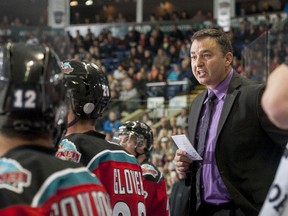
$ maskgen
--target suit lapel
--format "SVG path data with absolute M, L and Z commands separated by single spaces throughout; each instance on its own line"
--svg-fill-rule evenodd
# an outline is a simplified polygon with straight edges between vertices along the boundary
M 191 143 L 195 146 L 195 140 L 197 131 L 197 127 L 201 112 L 202 106 L 207 95 L 208 90 L 204 90 L 195 100 L 193 103 L 195 104 L 193 111 L 190 111 L 189 122 L 190 123 L 188 129 L 189 138 Z
M 218 127 L 217 130 L 217 135 L 216 140 L 217 140 L 220 133 L 227 118 L 229 114 L 233 104 L 239 91 L 238 89 L 241 85 L 241 80 L 238 74 L 234 72 L 230 83 L 228 88 L 224 103 L 219 121 Z

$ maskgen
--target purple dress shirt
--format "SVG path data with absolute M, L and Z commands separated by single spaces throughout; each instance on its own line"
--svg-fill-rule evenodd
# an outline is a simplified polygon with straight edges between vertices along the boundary
M 233 70 L 231 70 L 227 77 L 216 87 L 213 92 L 217 97 L 214 101 L 214 107 L 211 118 L 210 122 L 210 126 L 207 133 L 206 142 L 206 146 L 204 154 L 201 177 L 202 183 L 202 199 L 204 202 L 216 205 L 222 204 L 231 201 L 231 197 L 225 185 L 220 176 L 216 163 L 215 153 L 216 139 L 217 129 L 220 117 L 228 87 L 233 74 Z M 203 122 L 203 118 L 206 106 L 207 98 L 204 102 L 205 106 L 201 116 L 200 125 L 197 134 L 199 134 L 199 130 Z M 208 88 L 208 94 L 212 91 Z

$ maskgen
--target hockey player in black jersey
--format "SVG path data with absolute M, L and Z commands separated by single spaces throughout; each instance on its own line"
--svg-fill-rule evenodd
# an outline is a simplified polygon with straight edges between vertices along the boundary
M 117 142 L 127 150 L 127 151 L 135 156 L 141 165 L 143 176 L 144 188 L 145 192 L 146 204 L 147 215 L 152 216 L 168 216 L 170 211 L 169 212 L 168 198 L 166 190 L 166 184 L 165 179 L 163 175 L 150 161 L 150 153 L 152 149 L 153 139 L 153 133 L 150 127 L 146 123 L 138 121 L 127 121 L 120 126 L 118 130 L 115 134 L 117 136 L 113 139 L 119 141 Z
M 66 120 L 64 99 L 63 76 L 57 55 L 48 46 L 42 45 L 13 44 L 9 43 L 0 47 L 0 215 L 35 215 L 39 216 L 46 215 L 111 215 L 111 209 L 107 193 L 96 176 L 86 168 L 74 163 L 60 160 L 54 157 L 55 152 L 52 138 L 56 124 L 62 125 Z
M 62 63 L 62 70 L 65 77 L 65 86 L 67 90 L 66 98 L 69 104 L 68 113 L 68 126 L 66 134 L 60 142 L 56 156 L 64 160 L 68 160 L 83 164 L 89 168 L 101 181 L 109 194 L 113 213 L 113 215 L 126 215 L 137 216 L 142 214 L 147 215 L 146 212 L 141 168 L 134 156 L 130 154 L 121 146 L 106 141 L 104 135 L 94 130 L 97 118 L 101 116 L 103 111 L 110 100 L 110 91 L 107 78 L 103 71 L 95 64 L 73 60 L 67 60 Z

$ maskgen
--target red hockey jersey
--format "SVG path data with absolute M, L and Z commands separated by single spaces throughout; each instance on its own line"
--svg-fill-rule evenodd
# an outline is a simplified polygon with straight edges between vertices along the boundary
M 151 163 L 147 160 L 144 160 L 141 165 L 143 176 L 145 195 L 146 201 L 145 199 L 146 205 L 147 215 L 150 216 L 169 216 L 170 214 L 168 199 L 166 188 L 166 183 L 165 178 L 164 178 L 162 173 Z
M 63 159 L 81 163 L 88 167 L 100 180 L 106 189 L 110 197 L 113 215 L 129 215 L 133 216 L 146 215 L 146 211 L 144 195 L 144 191 L 142 177 L 142 171 L 140 165 L 134 156 L 126 152 L 121 146 L 108 142 L 104 139 L 104 135 L 94 131 L 90 131 L 83 134 L 73 134 L 66 137 L 60 143 L 56 156 Z
M 18 147 L 10 151 L 0 158 L 0 215 L 17 215 L 21 216 L 30 215 L 40 216 L 44 215 L 55 216 L 67 215 L 71 216 L 78 215 L 111 215 L 112 211 L 110 205 L 109 198 L 105 189 L 96 176 L 90 172 L 87 168 L 71 162 L 59 160 L 53 156 L 54 152 L 49 149 L 37 146 L 32 146 L 26 146 Z

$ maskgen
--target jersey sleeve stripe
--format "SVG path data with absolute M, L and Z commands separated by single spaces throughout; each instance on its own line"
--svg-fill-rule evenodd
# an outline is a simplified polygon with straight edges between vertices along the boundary
M 82 167 L 84 168 L 79 168 L 75 169 L 69 168 L 55 173 L 48 178 L 47 179 L 43 184 L 33 199 L 32 203 L 32 207 L 36 207 L 42 204 L 53 195 L 60 189 L 63 189 L 71 187 L 76 186 L 94 183 L 95 184 L 101 184 L 98 178 L 93 174 L 87 171 L 87 168 Z
M 113 151 L 109 150 L 105 150 L 94 156 L 88 164 L 87 166 L 89 170 L 93 170 L 100 166 L 99 165 L 99 164 L 104 162 L 113 161 L 124 163 L 138 164 L 138 162 L 134 156 L 124 151 L 120 150 L 115 150 Z

